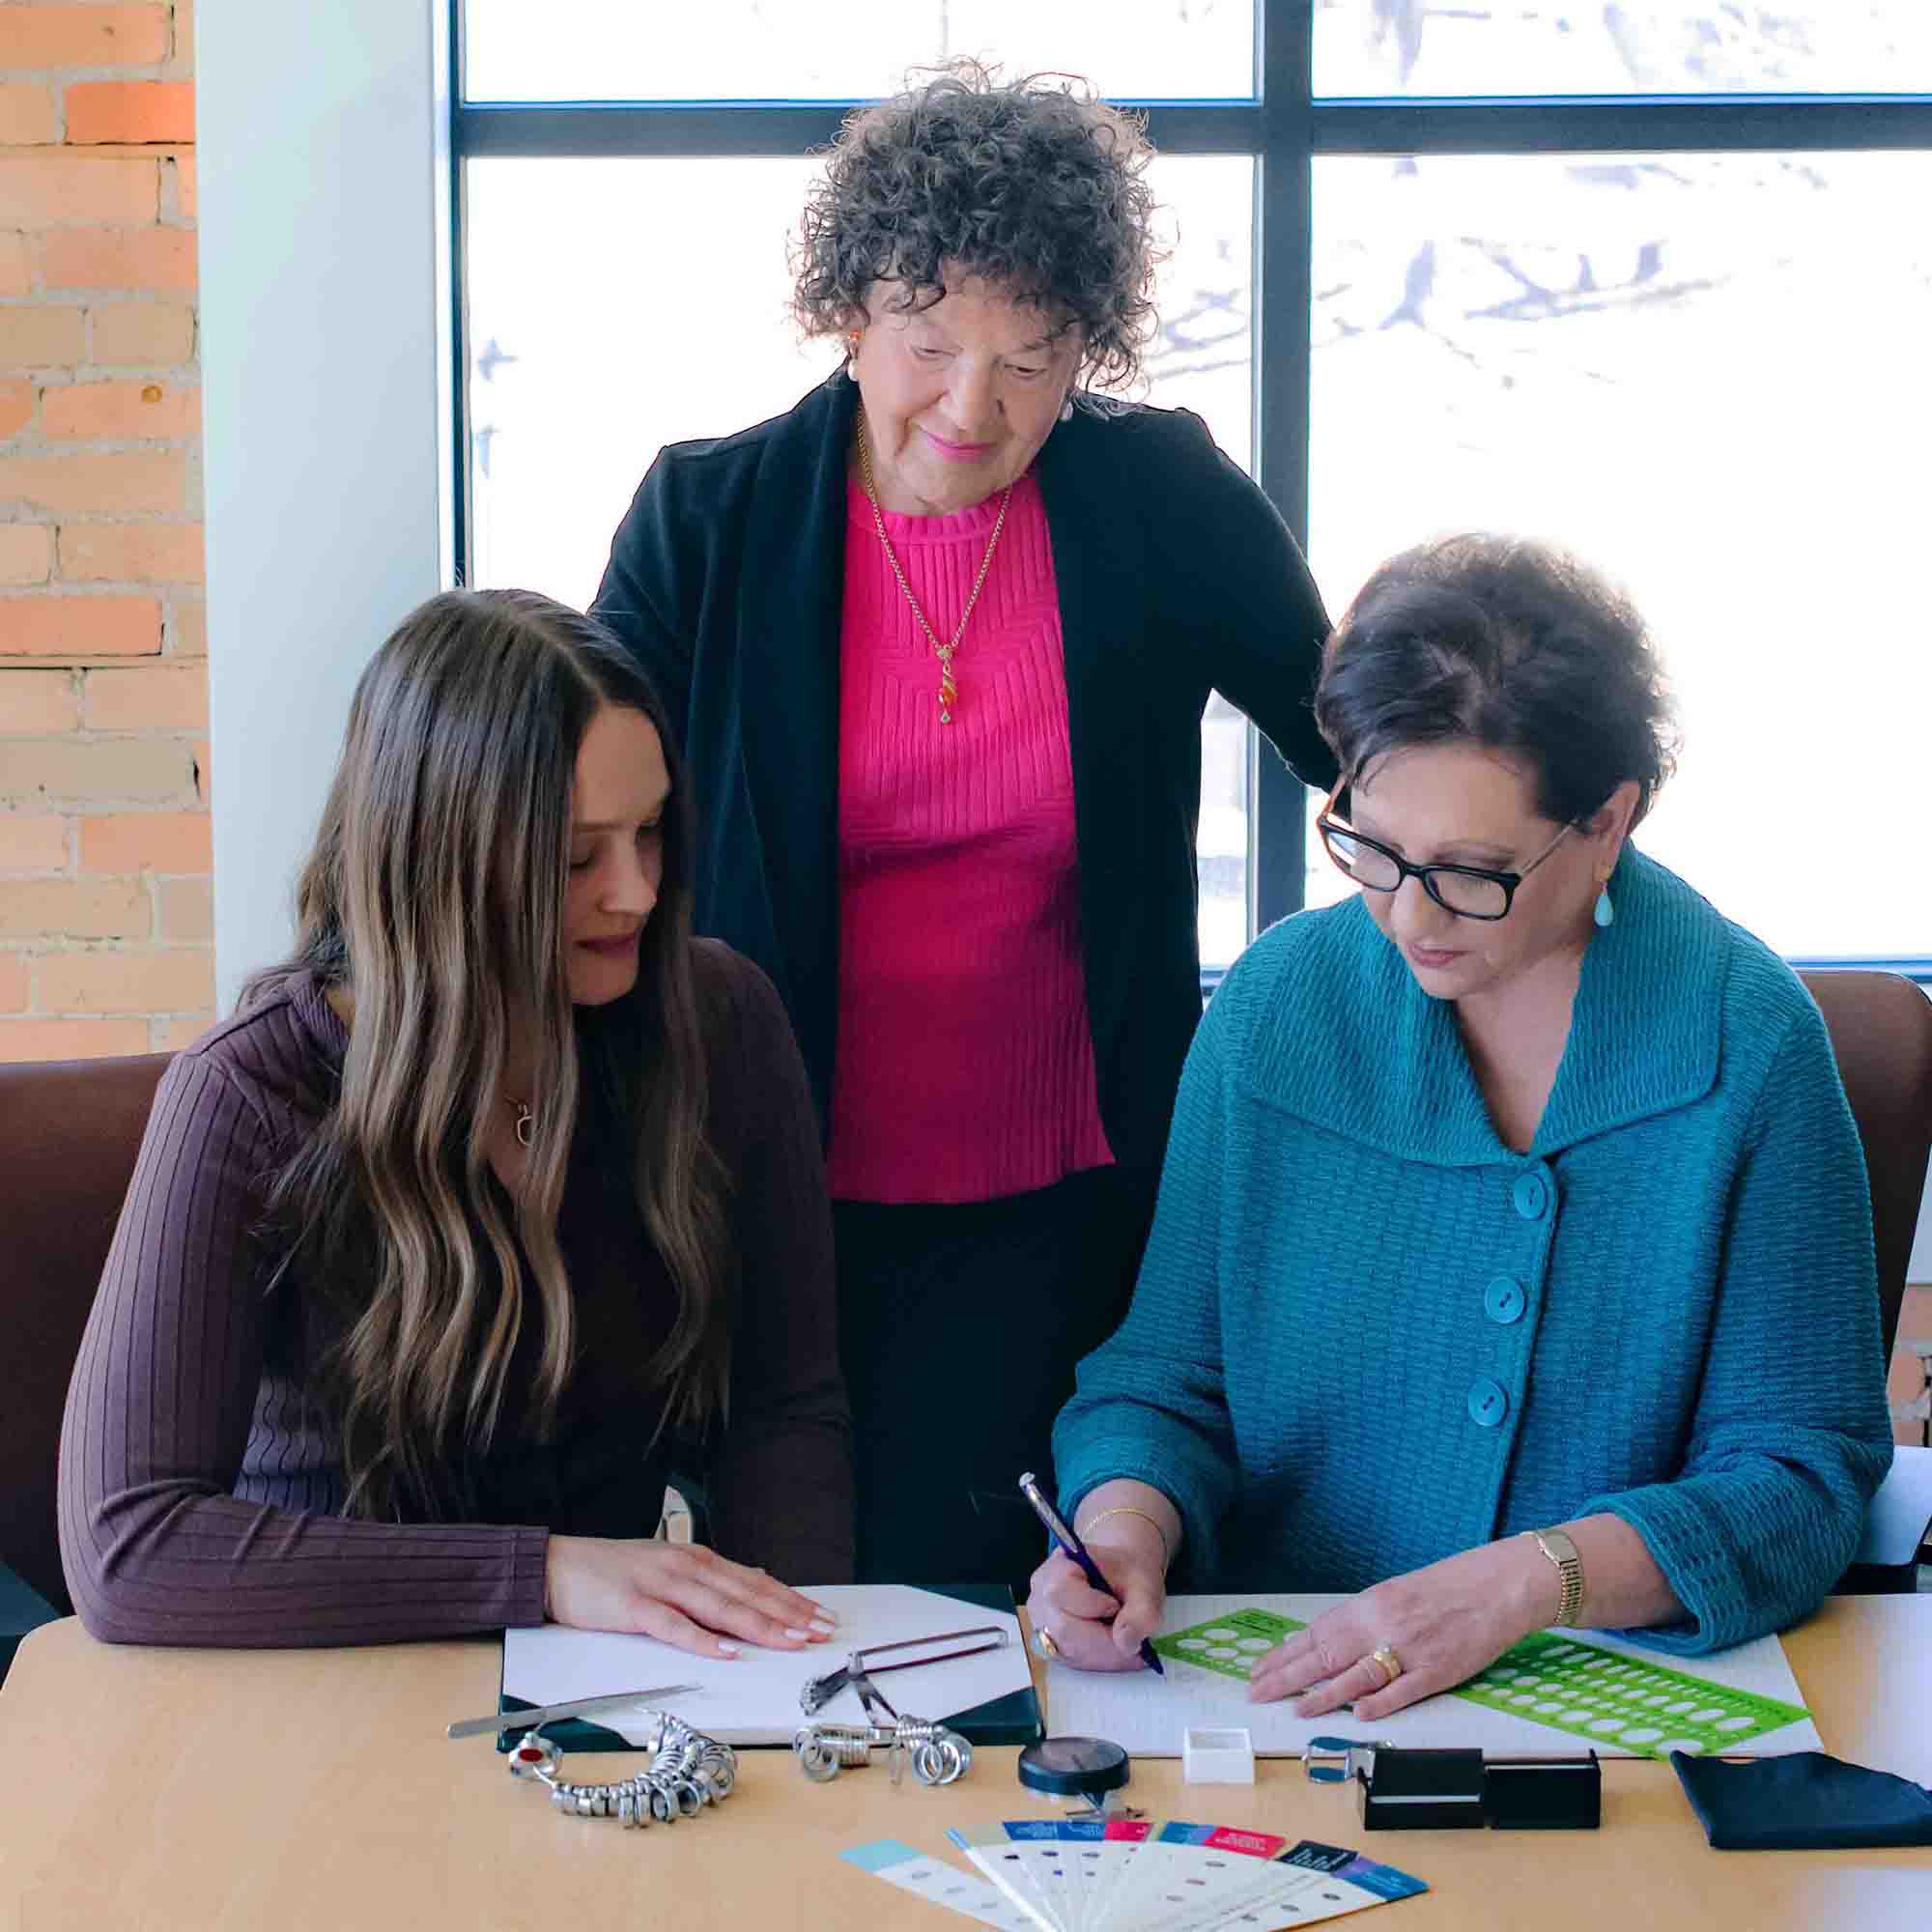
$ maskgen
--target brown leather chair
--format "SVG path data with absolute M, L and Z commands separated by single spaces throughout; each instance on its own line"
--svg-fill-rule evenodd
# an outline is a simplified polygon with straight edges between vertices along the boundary
M 61 1420 L 68 1383 L 157 1085 L 170 1055 L 0 1065 L 0 1356 L 6 1363 L 6 1390 L 0 1400 L 0 1560 L 64 1614 L 69 1608 L 56 1533 L 55 1492 Z
M 1871 1191 L 1883 1346 L 1888 1361 L 1892 1348 L 1932 1151 L 1932 999 L 1911 980 L 1892 973 L 1850 969 L 1808 972 L 1801 976 L 1825 1017 L 1847 1097 L 1863 1145 Z M 1924 1525 L 1932 1450 L 1898 1453 L 1888 1488 L 1896 1517 L 1898 1501 Z M 1867 1548 L 1838 1587 L 1845 1590 L 1909 1590 L 1915 1586 L 1909 1558 L 1885 1562 L 1868 1533 Z M 1873 1522 L 1884 1513 L 1875 1505 Z
M 1932 1142 L 1932 997 L 1899 974 L 1863 970 L 1808 971 L 1801 976 L 1824 1015 L 1844 1087 L 1863 1146 L 1871 1189 L 1883 1344 L 1888 1357 L 1894 1343 L 1911 1254 L 1923 1202 Z

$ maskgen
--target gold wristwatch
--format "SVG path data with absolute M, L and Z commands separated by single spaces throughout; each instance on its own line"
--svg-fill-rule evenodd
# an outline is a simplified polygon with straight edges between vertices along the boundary
M 1584 1577 L 1580 1557 L 1573 1539 L 1561 1529 L 1535 1529 L 1529 1532 L 1545 1556 L 1558 1571 L 1561 1581 L 1559 1607 L 1553 1623 L 1558 1626 L 1576 1626 L 1584 1597 Z

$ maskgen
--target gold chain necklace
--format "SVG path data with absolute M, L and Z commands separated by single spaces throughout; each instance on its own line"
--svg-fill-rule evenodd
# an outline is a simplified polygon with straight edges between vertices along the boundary
M 857 416 L 858 449 L 863 485 L 872 512 L 876 532 L 901 591 L 939 661 L 940 670 L 938 700 L 940 724 L 951 724 L 952 706 L 957 702 L 957 686 L 952 668 L 952 660 L 985 581 L 1002 533 L 1014 485 L 1009 483 L 1003 494 L 999 513 L 981 563 L 951 642 L 942 643 L 921 609 L 888 536 L 874 483 L 865 415 L 862 408 Z

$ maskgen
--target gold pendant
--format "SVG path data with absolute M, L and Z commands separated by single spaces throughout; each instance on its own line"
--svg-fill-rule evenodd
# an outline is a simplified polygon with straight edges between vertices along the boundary
M 952 723 L 952 707 L 957 700 L 957 686 L 949 671 L 942 670 L 938 698 L 940 722 L 945 724 Z

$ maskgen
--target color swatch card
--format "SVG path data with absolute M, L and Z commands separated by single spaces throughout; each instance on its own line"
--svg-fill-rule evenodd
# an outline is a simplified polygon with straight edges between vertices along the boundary
M 1666 1757 L 1673 1748 L 1696 1753 L 1779 1753 L 1823 1748 L 1777 1638 L 1768 1637 L 1697 1659 L 1669 1658 L 1606 1633 L 1544 1632 L 1525 1638 L 1471 1682 L 1357 1728 L 1344 1710 L 1317 1719 L 1296 1718 L 1291 1701 L 1249 1703 L 1246 1682 L 1260 1657 L 1345 1597 L 1302 1595 L 1252 1598 L 1193 1596 L 1169 1599 L 1165 1629 L 1152 1640 L 1167 1672 L 1085 1673 L 1055 1662 L 1045 1670 L 1049 1724 L 1055 1732 L 1105 1736 L 1140 1756 L 1178 1756 L 1187 1725 L 1242 1725 L 1261 1755 L 1295 1755 L 1318 1734 L 1373 1737 L 1406 1746 L 1479 1747 L 1499 1755 L 1548 1751 L 1557 1731 L 1607 1753 Z
M 974 1833 L 948 1833 L 968 1857 L 1043 1932 L 1251 1932 L 1313 1922 L 1423 1891 L 1423 1882 L 1350 1851 L 1236 1828 L 1174 1821 L 1158 1824 L 1125 1820 L 1084 1822 L 1062 1820 L 1016 1820 Z
M 1111 1932 L 1137 1932 L 1153 1925 L 1190 1928 L 1219 1923 L 1233 1909 L 1262 1896 L 1269 1889 L 1271 1861 L 1287 1849 L 1287 1840 L 1271 1834 L 1170 1822 L 1041 1820 L 1011 1821 L 977 1834 L 948 1833 L 972 1861 L 1052 1932 L 1087 1932 L 1104 1926 Z
M 902 1890 L 1005 1932 L 1038 1932 L 1037 1921 L 984 1877 L 969 1877 L 945 1861 L 895 1840 L 884 1839 L 854 1847 L 839 1854 L 845 1861 Z

